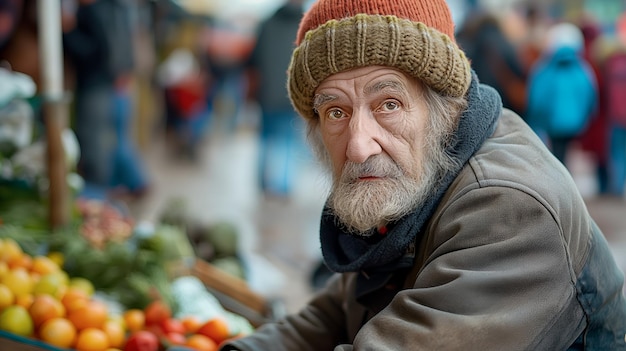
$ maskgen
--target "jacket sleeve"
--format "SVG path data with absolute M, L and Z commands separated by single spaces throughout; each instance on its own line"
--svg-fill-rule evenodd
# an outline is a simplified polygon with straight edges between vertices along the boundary
M 343 275 L 335 274 L 322 291 L 314 296 L 312 300 L 298 313 L 287 317 L 283 320 L 276 323 L 270 323 L 261 327 L 253 334 L 247 337 L 238 339 L 221 346 L 219 350 L 264 351 L 296 351 L 331 350 L 338 344 L 345 341 L 345 318 L 342 306 L 342 297 L 344 293 L 346 284 Z
M 585 327 L 584 317 L 576 297 L 575 278 L 561 226 L 553 209 L 543 201 L 530 193 L 504 186 L 488 186 L 471 190 L 454 200 L 438 214 L 429 227 L 426 241 L 422 243 L 429 252 L 412 288 L 399 292 L 389 305 L 364 325 L 352 342 L 344 340 L 345 318 L 342 297 L 345 293 L 347 283 L 338 277 L 301 312 L 277 324 L 266 325 L 252 336 L 234 341 L 222 350 L 333 350 L 338 351 L 367 350 L 386 351 L 409 350 L 566 350 Z
M 449 203 L 433 221 L 425 244 L 430 253 L 424 260 L 424 266 L 418 274 L 413 288 L 400 291 L 385 309 L 364 325 L 351 345 L 339 346 L 336 350 L 556 350 L 566 350 L 584 328 L 584 318 L 576 297 L 575 277 L 560 226 L 554 210 L 530 193 L 503 186 L 489 186 L 468 191 Z

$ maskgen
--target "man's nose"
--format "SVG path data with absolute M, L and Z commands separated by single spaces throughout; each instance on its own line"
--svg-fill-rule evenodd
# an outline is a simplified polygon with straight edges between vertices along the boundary
M 380 127 L 374 117 L 369 110 L 363 111 L 358 111 L 353 113 L 353 115 L 350 120 L 348 134 L 348 140 L 346 152 L 346 158 L 353 162 L 360 163 L 365 162 L 370 156 L 382 153 L 382 148 L 378 141 L 377 134 Z

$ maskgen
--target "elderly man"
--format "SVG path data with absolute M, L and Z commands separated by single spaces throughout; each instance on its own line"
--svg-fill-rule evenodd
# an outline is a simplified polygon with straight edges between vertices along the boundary
M 604 237 L 590 216 L 570 175 L 519 116 L 501 107 L 501 99 L 492 88 L 480 84 L 463 52 L 455 45 L 452 19 L 445 0 L 317 0 L 302 19 L 289 70 L 288 87 L 293 106 L 307 122 L 312 143 L 333 176 L 333 186 L 322 215 L 320 227 L 321 248 L 326 265 L 337 274 L 299 313 L 260 328 L 256 333 L 221 346 L 225 350 L 626 350 L 626 307 L 622 293 L 623 275 L 616 266 Z

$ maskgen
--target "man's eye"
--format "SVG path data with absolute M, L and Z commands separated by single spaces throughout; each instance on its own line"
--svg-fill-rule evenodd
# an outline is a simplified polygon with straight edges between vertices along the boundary
M 382 106 L 382 110 L 387 111 L 394 111 L 400 108 L 400 104 L 397 101 L 391 100 L 387 101 L 385 101 Z
M 329 119 L 334 119 L 332 120 L 338 119 L 342 119 L 340 118 L 344 117 L 344 113 L 341 110 L 335 109 L 331 110 L 327 113 Z

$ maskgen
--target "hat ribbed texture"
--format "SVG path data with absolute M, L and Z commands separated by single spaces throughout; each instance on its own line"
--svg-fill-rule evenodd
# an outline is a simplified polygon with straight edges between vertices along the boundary
M 463 96 L 468 90 L 471 79 L 470 63 L 454 41 L 454 27 L 449 10 L 444 0 L 318 0 L 303 17 L 297 36 L 298 47 L 294 50 L 289 68 L 288 87 L 290 98 L 296 110 L 305 118 L 315 118 L 312 106 L 315 89 L 324 79 L 333 74 L 354 68 L 375 65 L 393 67 L 421 80 L 436 91 L 448 96 Z

